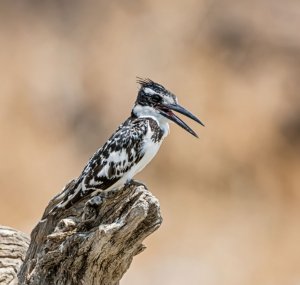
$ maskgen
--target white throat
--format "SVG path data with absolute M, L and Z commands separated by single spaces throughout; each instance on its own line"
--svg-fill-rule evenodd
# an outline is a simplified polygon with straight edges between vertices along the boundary
M 148 106 L 143 106 L 138 104 L 136 105 L 135 105 L 133 109 L 133 113 L 139 118 L 151 118 L 157 121 L 157 122 L 159 126 L 164 132 L 164 136 L 168 135 L 169 133 L 169 126 L 168 119 L 161 115 L 157 110 L 152 107 Z

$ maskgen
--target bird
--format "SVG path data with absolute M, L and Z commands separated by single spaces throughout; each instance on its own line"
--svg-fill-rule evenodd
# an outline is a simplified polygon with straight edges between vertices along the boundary
M 195 137 L 199 136 L 182 120 L 172 111 L 174 111 L 186 116 L 203 126 L 205 125 L 198 118 L 185 108 L 179 105 L 177 97 L 162 85 L 147 78 L 145 79 L 137 77 L 137 82 L 140 86 L 137 97 L 129 117 L 117 129 L 106 142 L 102 147 L 98 149 L 90 159 L 78 178 L 58 196 L 64 196 L 54 209 L 61 208 L 67 209 L 79 200 L 92 193 L 92 196 L 99 195 L 104 197 L 106 193 L 120 190 L 126 185 L 134 182 L 133 177 L 142 170 L 154 157 L 157 153 L 163 141 L 169 133 L 169 122 L 174 122 Z

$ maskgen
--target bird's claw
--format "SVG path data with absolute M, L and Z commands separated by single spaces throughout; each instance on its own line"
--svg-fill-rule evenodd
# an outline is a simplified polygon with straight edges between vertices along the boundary
M 131 186 L 135 186 L 139 187 L 137 186 L 142 186 L 146 189 L 148 189 L 146 185 L 143 183 L 137 180 L 132 179 L 128 181 L 127 181 L 124 186 L 126 187 L 124 188 L 127 188 Z
M 99 195 L 97 195 L 93 197 L 87 201 L 85 205 L 91 207 L 96 208 L 94 207 L 98 207 L 101 204 L 103 200 L 101 196 Z

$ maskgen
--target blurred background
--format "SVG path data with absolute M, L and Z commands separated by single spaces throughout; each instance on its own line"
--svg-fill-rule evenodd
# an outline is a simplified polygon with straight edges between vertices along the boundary
M 0 1 L 0 194 L 0 223 L 29 233 L 39 220 L 48 201 L 59 192 L 68 181 L 78 176 L 89 158 L 128 116 L 137 94 L 136 76 L 148 77 L 164 85 L 178 96 L 181 104 L 191 110 L 206 124 L 205 129 L 189 121 L 200 136 L 199 141 L 174 124 L 156 159 L 138 176 L 160 200 L 164 221 L 162 227 L 144 242 L 149 248 L 136 258 L 122 281 L 123 285 L 184 284 L 227 285 L 300 285 L 300 98 L 299 94 L 300 52 L 300 2 L 293 0 L 221 0 L 84 1 Z

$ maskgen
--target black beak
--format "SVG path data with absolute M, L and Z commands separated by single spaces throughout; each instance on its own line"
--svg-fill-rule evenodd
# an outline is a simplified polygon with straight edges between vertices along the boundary
M 187 124 L 174 114 L 171 110 L 173 110 L 186 116 L 190 118 L 203 126 L 205 125 L 195 116 L 190 112 L 183 107 L 177 104 L 163 104 L 162 106 L 161 104 L 160 112 L 163 116 L 169 119 L 177 124 L 188 132 L 194 136 L 198 138 L 198 136 Z

